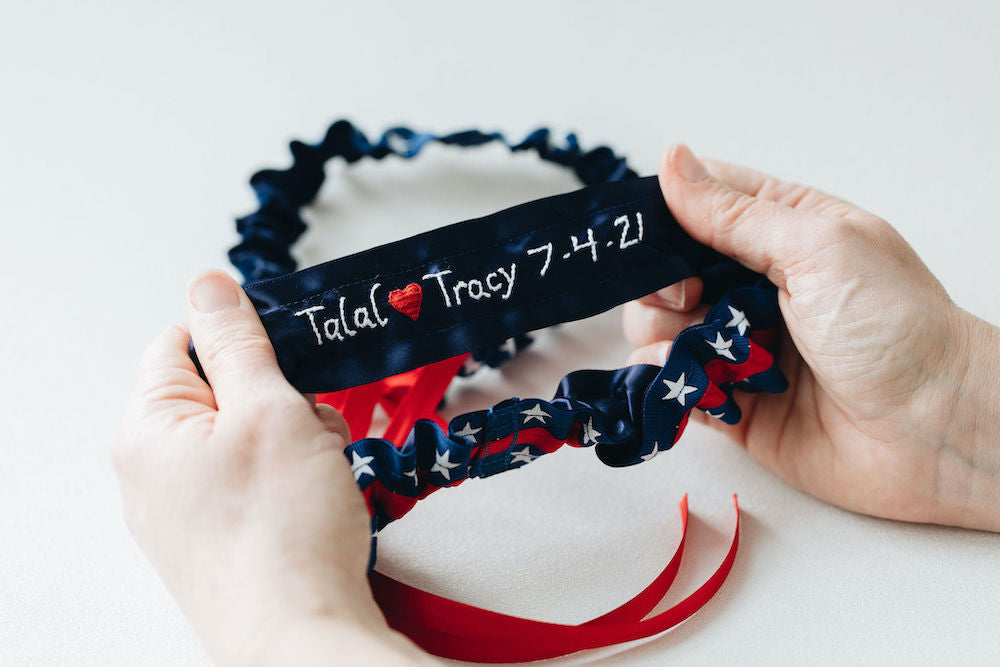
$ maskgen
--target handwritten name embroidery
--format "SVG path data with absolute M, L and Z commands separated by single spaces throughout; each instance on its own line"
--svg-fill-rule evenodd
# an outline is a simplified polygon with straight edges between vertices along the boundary
M 508 300 L 513 290 L 516 278 L 516 262 L 512 262 L 508 271 L 506 267 L 502 266 L 488 273 L 483 280 L 475 279 L 455 281 L 445 280 L 445 276 L 452 274 L 452 270 L 448 269 L 424 275 L 421 280 L 435 280 L 440 290 L 443 299 L 447 308 L 461 306 L 463 295 L 475 300 L 488 299 L 495 295 L 500 295 L 501 300 Z
M 326 310 L 326 306 L 316 305 L 299 311 L 293 314 L 297 317 L 306 315 L 319 346 L 323 346 L 324 339 L 329 340 L 345 341 L 344 335 L 351 337 L 355 336 L 360 329 L 375 329 L 385 327 L 390 321 L 380 315 L 376 299 L 376 292 L 382 284 L 376 282 L 372 285 L 369 295 L 369 305 L 360 306 L 353 309 L 353 317 L 349 319 L 347 315 L 347 301 L 346 297 L 341 296 L 338 303 L 338 313 L 334 317 L 321 319 L 316 314 Z
M 326 317 L 327 305 L 314 305 L 295 312 L 294 317 L 305 317 L 318 345 L 322 346 L 327 341 L 342 341 L 355 336 L 363 329 L 379 329 L 387 326 L 390 320 L 382 316 L 378 302 L 383 299 L 392 308 L 415 322 L 420 316 L 422 299 L 425 295 L 420 285 L 412 282 L 400 289 L 391 289 L 387 298 L 376 296 L 381 284 L 377 282 L 370 288 L 367 304 L 348 308 L 348 298 L 340 295 L 334 316 Z M 537 278 L 544 279 L 552 267 L 553 257 L 566 261 L 575 256 L 589 257 L 592 263 L 598 263 L 600 254 L 609 249 L 623 251 L 643 241 L 644 231 L 642 212 L 636 212 L 633 218 L 627 214 L 617 215 L 599 238 L 594 227 L 587 227 L 584 234 L 571 234 L 558 244 L 565 252 L 556 252 L 557 243 L 553 241 L 525 250 L 527 257 L 544 254 Z M 436 286 L 446 308 L 457 308 L 497 297 L 500 302 L 510 300 L 518 279 L 518 261 L 513 261 L 508 265 L 499 266 L 481 277 L 457 279 L 452 269 L 434 270 L 423 275 L 421 279 Z

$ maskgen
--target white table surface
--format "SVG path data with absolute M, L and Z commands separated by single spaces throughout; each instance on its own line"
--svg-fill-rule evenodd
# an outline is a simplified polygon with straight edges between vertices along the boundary
M 894 223 L 963 306 L 996 324 L 1000 319 L 998 275 L 1000 164 L 1000 12 L 996 3 L 705 3 L 463 3 L 203 2 L 11 3 L 0 14 L 0 238 L 3 305 L 0 317 L 0 665 L 196 665 L 208 662 L 195 637 L 124 528 L 107 450 L 138 355 L 152 335 L 181 315 L 186 281 L 200 268 L 226 266 L 224 251 L 236 240 L 232 219 L 254 205 L 246 179 L 255 168 L 288 164 L 287 139 L 318 140 L 328 121 L 347 115 L 372 133 L 398 121 L 440 131 L 476 126 L 521 134 L 542 123 L 577 130 L 586 146 L 608 141 L 647 174 L 670 141 L 686 140 L 697 152 L 741 162 L 848 197 Z M 659 568 L 678 537 L 677 501 L 689 491 L 693 516 L 688 554 L 672 600 L 693 589 L 721 559 L 732 522 L 729 494 L 739 492 L 745 515 L 736 569 L 716 599 L 682 627 L 655 640 L 571 657 L 565 663 L 661 664 L 860 663 L 994 663 L 1000 655 L 1000 535 L 871 519 L 827 506 L 775 479 L 723 438 L 693 426 L 672 453 L 632 469 L 606 469 L 589 450 L 563 450 L 524 469 L 439 493 L 382 535 L 381 568 L 427 588 L 491 608 L 550 620 L 577 621 L 599 614 L 637 592 Z M 417 163 L 364 164 L 345 175 L 337 166 L 298 251 L 307 264 L 575 186 L 570 176 L 524 155 L 511 160 L 500 148 L 461 152 L 435 148 Z M 627 353 L 614 313 L 545 333 L 536 347 L 503 369 L 454 386 L 452 410 L 481 407 L 511 395 L 549 397 L 562 373 L 580 367 L 617 368 Z

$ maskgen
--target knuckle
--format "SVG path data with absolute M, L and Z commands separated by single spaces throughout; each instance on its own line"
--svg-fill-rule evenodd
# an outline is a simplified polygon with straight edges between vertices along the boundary
M 720 233 L 728 233 L 746 217 L 755 200 L 747 195 L 733 191 L 726 191 L 716 198 L 712 207 L 712 217 Z
M 872 216 L 872 218 L 856 224 L 863 227 L 872 237 L 874 242 L 883 246 L 897 246 L 905 242 L 897 230 L 888 222 L 878 217 Z
M 873 225 L 869 222 L 839 217 L 818 216 L 812 226 L 812 231 L 805 242 L 807 246 L 797 261 L 788 263 L 784 271 L 787 278 L 796 279 L 816 273 L 826 275 L 831 271 L 846 272 L 858 272 L 861 266 L 867 266 L 886 257 L 885 251 L 895 245 L 894 237 L 899 236 L 887 223 L 883 226 Z
M 192 378 L 192 372 L 186 369 L 171 367 L 157 367 L 142 370 L 137 378 L 136 387 L 134 395 L 137 400 L 144 404 L 152 403 L 164 400 L 177 399 L 201 402 L 206 399 L 206 392 L 210 393 L 210 388 L 199 378 Z
M 267 360 L 274 357 L 273 348 L 269 340 L 260 332 L 253 330 L 249 330 L 237 324 L 228 324 L 215 330 L 204 344 L 204 352 L 207 362 L 219 365 L 228 365 L 238 360 L 242 363 L 254 360 Z
M 182 340 L 189 337 L 188 331 L 179 324 L 175 323 L 170 325 L 159 334 L 145 349 L 139 360 L 138 367 L 141 371 L 148 368 L 155 368 L 163 364 L 164 350 L 172 339 Z
M 274 382 L 261 381 L 246 389 L 242 403 L 242 408 L 236 415 L 240 421 L 238 429 L 246 435 L 258 438 L 278 430 L 287 429 L 287 425 L 312 416 L 311 406 L 296 392 L 288 386 L 275 386 Z
M 868 249 L 882 247 L 891 237 L 894 231 L 886 222 L 881 225 L 844 218 L 824 219 L 822 227 L 822 242 L 848 252 L 853 252 L 863 248 Z
M 803 204 L 807 198 L 814 194 L 814 190 L 808 186 L 797 183 L 787 183 L 782 189 L 784 190 L 777 199 L 778 203 L 793 208 L 797 208 Z
M 211 453 L 206 456 L 206 460 L 211 462 L 211 467 L 225 478 L 246 479 L 256 467 L 259 460 L 261 445 L 272 437 L 270 420 L 258 413 L 253 415 L 231 414 L 220 417 L 213 433 Z
M 753 195 L 757 197 L 761 197 L 767 199 L 774 199 L 780 196 L 780 190 L 786 183 L 770 175 L 766 175 L 760 182 Z
M 346 420 L 340 412 L 328 405 L 322 404 L 322 408 L 318 407 L 317 409 L 322 410 L 323 420 L 327 430 L 336 435 L 339 435 L 345 442 L 350 442 L 352 437 L 349 425 Z

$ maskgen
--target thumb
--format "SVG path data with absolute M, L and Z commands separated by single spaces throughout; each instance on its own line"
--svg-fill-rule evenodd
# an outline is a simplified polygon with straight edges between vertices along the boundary
M 222 409 L 227 404 L 235 405 L 246 402 L 248 397 L 262 393 L 273 393 L 274 389 L 292 389 L 279 369 L 272 345 L 253 305 L 241 287 L 229 276 L 219 271 L 208 271 L 194 278 L 188 287 L 188 317 L 193 343 L 202 367 L 215 395 L 216 402 Z
M 764 274 L 779 287 L 785 287 L 785 270 L 803 258 L 809 257 L 818 246 L 819 228 L 816 218 L 776 202 L 758 198 L 735 190 L 713 177 L 685 144 L 678 144 L 671 147 L 662 158 L 659 174 L 659 183 L 669 208 L 682 227 L 695 239 L 736 260 L 750 269 Z

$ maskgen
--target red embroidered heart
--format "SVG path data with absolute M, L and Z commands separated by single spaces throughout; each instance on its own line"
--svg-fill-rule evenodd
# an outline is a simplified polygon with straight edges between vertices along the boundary
M 415 321 L 418 319 L 420 311 L 422 299 L 422 290 L 421 286 L 415 283 L 410 283 L 402 289 L 396 289 L 391 291 L 388 296 L 388 302 L 395 309 Z

